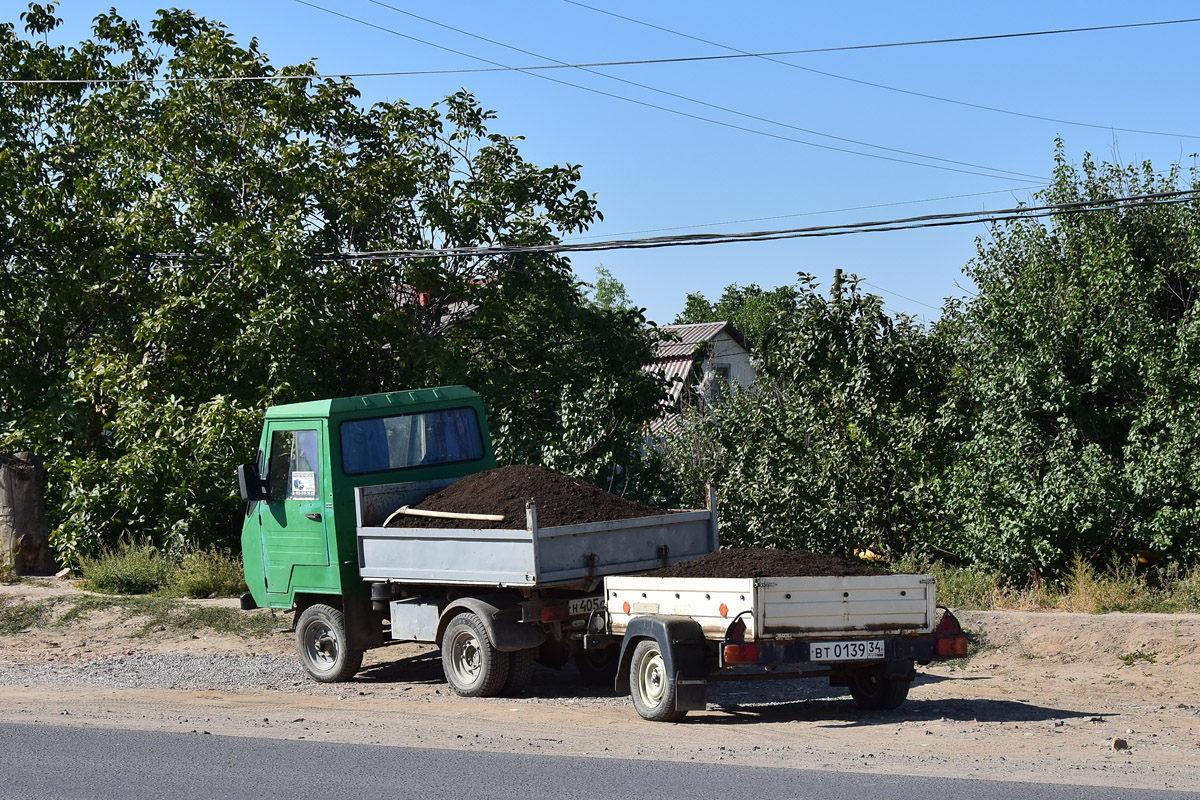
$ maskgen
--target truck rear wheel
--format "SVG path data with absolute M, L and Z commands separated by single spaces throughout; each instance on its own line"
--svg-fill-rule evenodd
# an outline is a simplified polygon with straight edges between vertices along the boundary
M 322 602 L 307 607 L 300 615 L 296 624 L 296 649 L 300 664 L 315 680 L 322 682 L 343 682 L 351 679 L 362 665 L 364 651 L 349 649 L 343 611 Z
M 441 653 L 445 677 L 453 690 L 462 697 L 493 697 L 499 695 L 505 688 L 510 672 L 510 654 L 495 649 L 482 622 L 474 613 L 464 612 L 454 617 L 446 628 L 441 641 Z
M 850 673 L 847 677 L 847 685 L 852 697 L 859 707 L 870 710 L 894 710 L 904 703 L 908 694 L 910 683 L 905 677 L 895 678 L 887 677 L 883 663 L 869 668 Z
M 525 689 L 531 679 L 535 662 L 538 652 L 538 648 L 529 648 L 507 653 L 510 657 L 509 673 L 501 694 L 505 696 L 515 696 Z
M 630 685 L 632 701 L 639 715 L 647 720 L 670 722 L 679 720 L 687 714 L 686 710 L 675 709 L 677 688 L 673 676 L 669 675 L 658 641 L 646 638 L 636 645 L 631 663 Z

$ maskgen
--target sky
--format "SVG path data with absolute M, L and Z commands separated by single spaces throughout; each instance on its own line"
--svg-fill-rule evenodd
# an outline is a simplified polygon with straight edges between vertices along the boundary
M 789 55 L 525 72 L 507 71 L 355 78 L 364 103 L 399 99 L 425 106 L 464 87 L 498 115 L 490 130 L 523 137 L 521 153 L 534 164 L 574 163 L 582 167 L 582 189 L 595 194 L 604 219 L 583 235 L 590 239 L 753 231 L 1006 208 L 1029 201 L 1052 173 L 1056 137 L 1073 164 L 1090 152 L 1097 160 L 1193 166 L 1200 147 L 1200 108 L 1192 93 L 1200 22 L 1116 30 Z M 241 43 L 255 36 L 275 66 L 314 60 L 320 73 L 453 70 L 763 53 L 1185 19 L 1200 16 L 1194 2 L 835 2 L 633 2 L 629 0 L 527 0 L 523 2 L 402 0 L 195 0 L 186 7 L 223 23 Z M 807 272 L 826 290 L 835 268 L 854 274 L 893 311 L 935 321 L 945 298 L 970 296 L 972 284 L 963 272 L 987 226 L 972 226 L 781 241 L 575 254 L 571 261 L 581 280 L 593 281 L 598 264 L 608 268 L 652 321 L 670 323 L 693 291 L 714 300 L 730 285 L 784 286 Z M 110 8 L 147 26 L 162 3 L 137 0 L 63 0 L 57 12 L 65 21 L 49 41 L 70 46 L 88 37 L 93 16 Z M 17 22 L 26 2 L 0 0 L 0 22 Z

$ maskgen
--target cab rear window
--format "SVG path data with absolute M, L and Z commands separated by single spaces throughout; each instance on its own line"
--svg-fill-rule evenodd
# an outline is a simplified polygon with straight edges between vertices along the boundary
M 478 460 L 483 457 L 483 443 L 477 414 L 473 408 L 456 408 L 342 422 L 339 430 L 343 473 L 348 475 L 407 468 Z

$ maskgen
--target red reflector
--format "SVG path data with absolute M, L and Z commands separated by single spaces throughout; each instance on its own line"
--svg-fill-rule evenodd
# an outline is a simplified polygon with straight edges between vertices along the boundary
M 724 648 L 724 660 L 726 664 L 745 663 L 756 663 L 758 659 L 758 647 L 754 644 L 726 644 Z
M 947 657 L 966 656 L 968 652 L 968 639 L 964 636 L 952 636 L 948 637 L 939 637 L 936 641 L 936 654 L 940 657 Z
M 568 610 L 566 605 L 558 605 L 556 606 L 546 606 L 542 608 L 541 618 L 543 622 L 557 621 L 567 619 L 568 615 Z
M 630 614 L 631 610 L 631 605 L 627 600 L 623 605 L 623 610 L 625 614 Z
M 935 631 L 939 636 L 954 636 L 960 634 L 962 631 L 960 623 L 950 611 L 946 610 L 942 614 Z
M 722 603 L 719 607 L 719 611 L 722 617 L 727 617 L 728 612 L 728 608 L 726 604 Z

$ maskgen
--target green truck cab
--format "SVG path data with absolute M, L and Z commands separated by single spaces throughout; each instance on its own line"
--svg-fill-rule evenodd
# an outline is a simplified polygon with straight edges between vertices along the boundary
M 358 650 L 380 645 L 381 627 L 372 617 L 368 587 L 359 575 L 354 488 L 382 483 L 444 480 L 494 468 L 496 464 L 481 397 L 464 386 L 448 386 L 282 405 L 266 411 L 256 463 L 244 465 L 237 470 L 242 495 L 248 502 L 241 538 L 245 572 L 250 597 L 243 598 L 243 606 L 301 610 L 317 601 L 332 602 L 343 610 L 350 647 Z

